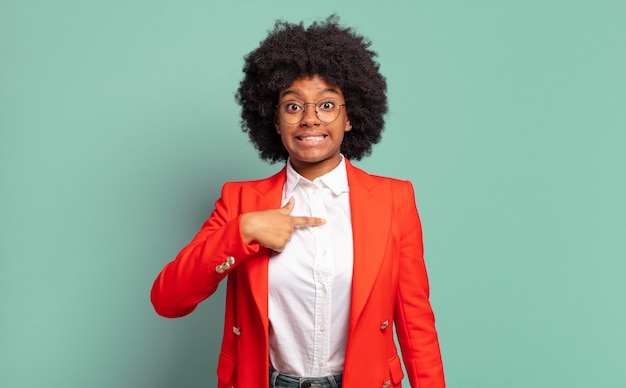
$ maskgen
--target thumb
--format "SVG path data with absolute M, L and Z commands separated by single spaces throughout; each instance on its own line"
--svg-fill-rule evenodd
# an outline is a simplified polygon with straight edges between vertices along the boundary
M 285 206 L 277 210 L 280 212 L 285 215 L 289 215 L 292 211 L 294 207 L 295 200 L 293 196 L 290 198 Z

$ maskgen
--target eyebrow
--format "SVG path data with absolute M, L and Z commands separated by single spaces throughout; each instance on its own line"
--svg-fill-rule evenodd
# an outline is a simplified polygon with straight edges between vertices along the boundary
M 288 95 L 300 96 L 300 92 L 293 90 L 286 90 L 282 92 L 281 91 L 279 98 L 280 99 Z M 340 94 L 337 89 L 333 88 L 325 88 L 318 92 L 318 94 L 323 94 L 328 92 L 333 93 L 337 95 L 341 95 Z

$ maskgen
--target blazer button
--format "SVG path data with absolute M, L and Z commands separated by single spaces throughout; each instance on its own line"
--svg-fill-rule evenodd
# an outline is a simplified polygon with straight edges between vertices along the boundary
M 222 264 L 216 266 L 215 271 L 219 274 L 221 274 L 225 272 L 225 269 Z
M 384 320 L 386 321 L 382 322 L 380 329 L 383 330 L 384 330 L 388 327 L 389 323 L 388 320 Z
M 382 387 L 385 388 L 389 387 L 391 385 L 391 381 L 390 380 L 386 380 L 383 385 Z
M 227 263 L 232 266 L 234 263 L 235 265 L 235 258 L 233 256 L 229 256 L 226 260 L 226 264 Z

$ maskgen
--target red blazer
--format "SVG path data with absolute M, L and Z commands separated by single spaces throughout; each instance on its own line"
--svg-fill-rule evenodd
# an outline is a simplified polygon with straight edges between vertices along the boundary
M 354 264 L 349 328 L 343 378 L 343 387 L 399 387 L 404 376 L 394 339 L 392 327 L 394 322 L 411 388 L 445 388 L 442 363 L 432 310 L 429 301 L 429 287 L 423 256 L 421 227 L 410 182 L 370 175 L 346 162 L 353 232 Z M 223 337 L 217 370 L 219 388 L 268 388 L 268 264 L 270 250 L 257 244 L 247 244 L 242 241 L 239 229 L 239 216 L 244 213 L 281 207 L 282 191 L 286 176 L 284 168 L 274 176 L 261 180 L 226 184 L 212 214 L 195 237 L 159 274 L 152 288 L 151 299 L 157 313 L 166 317 L 179 317 L 191 313 L 197 305 L 216 291 L 219 282 L 227 277 L 226 305 Z

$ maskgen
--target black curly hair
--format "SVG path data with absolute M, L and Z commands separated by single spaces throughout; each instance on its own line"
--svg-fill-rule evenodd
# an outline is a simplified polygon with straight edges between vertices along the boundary
M 375 60 L 377 53 L 369 49 L 371 42 L 351 29 L 339 25 L 339 17 L 332 15 L 322 22 L 314 22 L 306 29 L 302 23 L 294 24 L 283 21 L 277 21 L 274 28 L 260 45 L 244 58 L 244 77 L 235 96 L 241 107 L 241 127 L 258 150 L 262 159 L 271 163 L 287 160 L 288 154 L 275 130 L 274 120 L 279 91 L 291 85 L 296 79 L 307 76 L 319 75 L 327 82 L 342 89 L 346 102 L 346 107 L 352 130 L 345 133 L 340 151 L 349 159 L 359 160 L 371 153 L 372 146 L 380 141 L 384 123 L 384 116 L 387 111 L 386 81 L 379 71 L 379 65 Z

